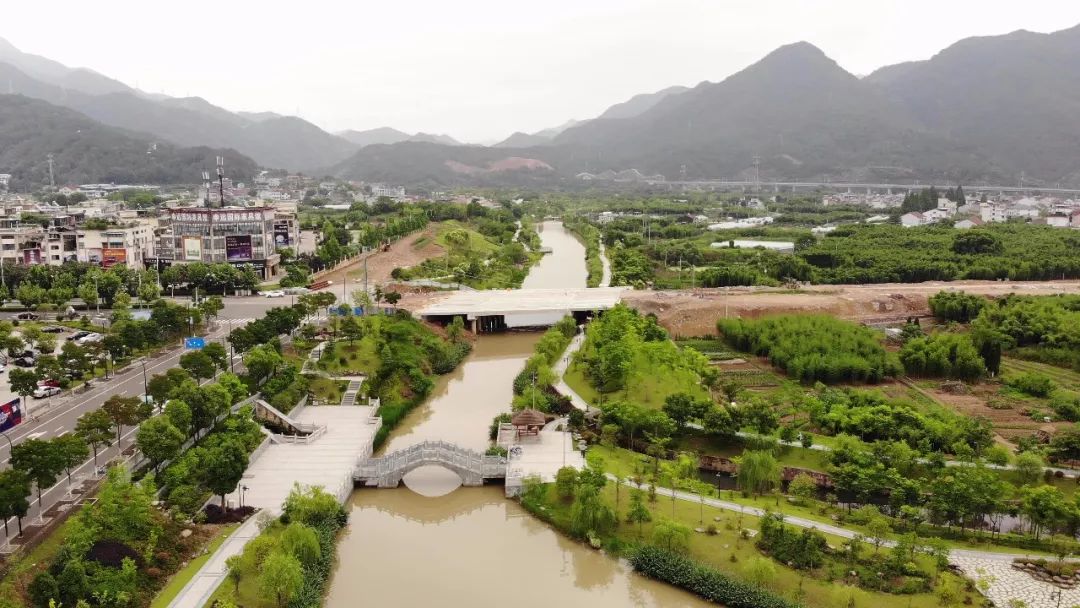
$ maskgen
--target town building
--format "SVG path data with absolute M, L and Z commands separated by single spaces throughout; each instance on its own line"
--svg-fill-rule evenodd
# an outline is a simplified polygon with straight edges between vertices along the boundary
M 1005 206 L 997 203 L 982 203 L 980 206 L 980 218 L 983 222 L 998 223 L 1007 221 L 1008 218 Z
M 5 191 L 9 189 L 10 185 L 11 178 L 11 174 L 0 173 L 0 189 Z
M 272 207 L 241 208 L 237 207 L 212 208 L 194 207 L 166 209 L 163 219 L 163 230 L 156 249 L 159 266 L 192 262 L 219 263 L 227 262 L 236 266 L 251 266 L 264 280 L 272 277 L 279 270 L 280 256 L 277 252 L 275 227 L 281 226 Z
M 911 227 L 923 225 L 926 221 L 922 213 L 918 212 L 910 212 L 900 216 L 900 222 L 903 227 Z

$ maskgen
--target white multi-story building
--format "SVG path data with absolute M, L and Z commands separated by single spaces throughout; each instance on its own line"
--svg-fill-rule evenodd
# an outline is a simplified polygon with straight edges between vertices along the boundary
M 0 190 L 5 190 L 5 191 L 9 188 L 11 179 L 11 174 L 0 173 Z
M 97 230 L 80 229 L 76 230 L 77 244 L 77 260 L 81 262 L 95 263 L 107 268 L 117 264 L 124 264 L 131 268 L 143 269 L 145 265 L 144 259 L 154 257 L 156 221 L 148 221 L 122 227 L 113 227 Z M 53 262 L 51 253 L 49 263 Z
M 381 184 L 374 184 L 371 186 L 372 196 L 377 198 L 380 197 L 401 198 L 405 197 L 405 188 L 401 186 L 388 186 Z
M 980 203 L 980 219 L 984 222 L 990 222 L 997 223 L 1007 221 L 1008 217 L 1005 206 L 997 203 Z

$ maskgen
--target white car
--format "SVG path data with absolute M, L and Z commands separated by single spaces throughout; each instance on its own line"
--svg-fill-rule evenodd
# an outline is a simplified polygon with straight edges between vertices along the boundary
M 264 296 L 268 298 L 275 298 L 284 297 L 285 293 L 280 290 L 275 290 L 271 291 L 264 292 Z
M 49 397 L 60 394 L 64 391 L 58 387 L 46 386 L 42 386 L 33 392 L 33 396 L 36 398 L 44 398 Z

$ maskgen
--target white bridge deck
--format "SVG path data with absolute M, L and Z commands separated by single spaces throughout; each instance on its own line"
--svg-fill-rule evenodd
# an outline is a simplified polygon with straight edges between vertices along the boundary
M 467 291 L 450 292 L 438 300 L 416 311 L 417 315 L 423 317 L 454 316 L 463 315 L 470 320 L 481 317 L 498 316 L 528 318 L 534 316 L 538 318 L 553 315 L 563 316 L 575 312 L 603 311 L 613 308 L 621 299 L 623 292 L 628 288 L 620 287 L 600 288 L 534 289 Z

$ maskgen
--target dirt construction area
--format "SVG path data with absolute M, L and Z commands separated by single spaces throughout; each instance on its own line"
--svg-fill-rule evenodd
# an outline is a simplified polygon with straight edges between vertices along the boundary
M 350 285 L 363 280 L 364 259 L 366 258 L 369 285 L 381 285 L 387 283 L 394 268 L 414 266 L 428 259 L 440 256 L 444 253 L 443 248 L 435 243 L 435 228 L 430 226 L 423 231 L 409 235 L 391 244 L 388 251 L 376 251 L 370 252 L 332 270 L 319 274 L 315 280 L 329 280 L 333 282 L 330 288 L 340 287 L 347 273 Z
M 928 298 L 943 290 L 958 290 L 997 298 L 1012 293 L 1027 295 L 1047 295 L 1067 293 L 1080 293 L 1080 281 L 1018 282 L 958 281 L 954 282 L 929 282 L 914 284 L 836 285 L 818 285 L 802 287 L 798 290 L 748 287 L 663 291 L 627 291 L 622 300 L 642 313 L 655 313 L 661 324 L 677 337 L 690 337 L 716 334 L 715 321 L 724 316 L 751 318 L 784 313 L 818 313 L 870 323 L 902 322 L 906 317 L 929 315 Z

